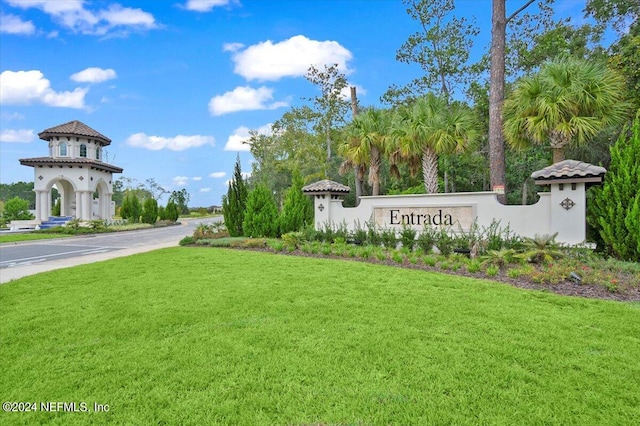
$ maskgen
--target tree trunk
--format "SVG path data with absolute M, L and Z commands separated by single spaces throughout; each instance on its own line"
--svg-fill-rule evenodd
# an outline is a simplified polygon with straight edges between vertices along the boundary
M 504 139 L 503 134 L 503 119 L 502 115 L 504 96 L 505 62 L 506 28 L 506 11 L 505 0 L 492 0 L 493 7 L 492 18 L 492 33 L 491 52 L 490 81 L 489 112 L 489 149 L 490 171 L 490 183 L 492 191 L 497 185 L 506 188 Z M 501 203 L 506 204 L 506 193 L 498 195 L 498 199 Z
M 359 205 L 361 196 L 364 194 L 363 187 L 363 180 L 360 176 L 359 170 L 359 166 L 354 166 L 355 188 L 356 193 L 355 196 L 355 203 L 357 207 Z M 358 113 L 357 98 L 356 91 L 356 87 L 350 87 L 352 116 L 355 117 Z
M 432 148 L 427 147 L 423 149 L 422 164 L 423 174 L 425 189 L 427 194 L 438 193 L 438 167 L 437 154 Z
M 560 162 L 564 160 L 565 160 L 564 149 L 564 147 L 560 148 L 554 148 L 552 149 L 553 155 L 553 164 Z
M 381 158 L 380 153 L 377 147 L 372 146 L 370 156 L 369 182 L 372 188 L 372 195 L 375 196 L 379 195 L 380 189 L 380 174 Z
M 558 131 L 552 130 L 549 134 L 550 145 L 552 149 L 553 157 L 553 164 L 563 161 L 565 158 L 564 151 L 566 146 L 570 144 L 571 139 Z

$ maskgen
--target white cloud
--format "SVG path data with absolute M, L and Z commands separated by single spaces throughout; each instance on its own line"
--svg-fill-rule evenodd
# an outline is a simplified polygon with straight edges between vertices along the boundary
M 204 193 L 212 191 L 211 190 L 211 188 L 209 187 L 205 188 L 202 188 L 198 191 Z
M 202 177 L 198 176 L 197 177 L 193 177 L 192 180 L 195 181 L 201 181 L 202 179 Z
M 21 71 L 16 72 L 7 70 L 0 74 L 0 104 L 8 104 L 27 105 L 33 103 L 40 103 L 49 106 L 57 107 L 80 108 L 84 108 L 84 98 L 89 89 L 86 88 L 76 88 L 74 91 L 56 92 L 50 87 L 50 81 L 44 77 L 43 73 L 37 70 Z
M 246 86 L 237 87 L 232 91 L 226 92 L 222 95 L 214 96 L 209 103 L 209 110 L 212 116 L 218 116 L 228 113 L 240 111 L 275 109 L 288 106 L 287 102 L 281 101 L 272 102 L 273 98 L 273 89 L 263 86 L 257 89 Z
M 213 8 L 230 4 L 231 0 L 188 0 L 185 5 L 185 9 L 198 12 L 210 12 Z
M 362 86 L 350 84 L 348 86 L 342 89 L 340 95 L 341 93 L 342 98 L 346 100 L 350 100 L 351 98 L 351 91 L 350 87 L 355 86 L 356 88 L 356 95 L 358 96 L 362 95 L 366 95 L 367 92 Z
M 95 11 L 85 9 L 83 0 L 66 0 L 62 1 L 40 0 L 6 0 L 10 5 L 23 9 L 38 8 L 52 17 L 55 22 L 62 26 L 83 34 L 104 35 L 115 28 L 150 29 L 157 27 L 154 16 L 140 9 L 123 7 L 118 4 L 112 4 L 106 9 Z
M 155 28 L 156 24 L 153 15 L 140 9 L 135 9 L 121 6 L 117 4 L 113 4 L 109 6 L 108 10 L 103 10 L 99 12 L 99 17 L 108 22 L 109 25 L 113 27 L 118 26 L 139 26 L 145 28 Z
M 25 115 L 16 112 L 10 113 L 0 112 L 0 119 L 9 121 L 16 120 L 21 120 L 25 119 Z
M 10 14 L 6 15 L 4 14 L 0 14 L 0 33 L 13 34 L 23 34 L 27 35 L 34 34 L 36 29 L 32 21 L 23 21 L 20 17 Z
M 70 78 L 74 81 L 82 83 L 98 83 L 106 81 L 117 78 L 116 70 L 110 69 L 103 69 L 95 67 L 90 67 L 78 72 L 73 74 Z
M 242 50 L 237 49 L 231 58 L 235 64 L 234 72 L 248 80 L 275 81 L 285 77 L 297 77 L 305 75 L 311 65 L 318 66 L 338 64 L 339 71 L 346 74 L 350 72 L 346 63 L 352 59 L 352 53 L 335 41 L 321 41 L 311 40 L 304 36 L 299 35 L 275 44 L 269 40 L 248 47 Z M 229 44 L 225 46 L 233 46 Z
M 245 126 L 240 127 L 235 129 L 228 139 L 223 150 L 228 151 L 250 151 L 250 146 L 249 142 L 251 129 Z M 272 123 L 268 123 L 254 130 L 259 134 L 266 135 L 272 135 L 272 128 L 271 130 Z
M 226 176 L 226 172 L 214 172 L 209 174 L 209 176 L 212 178 L 222 178 Z
M 172 181 L 173 185 L 178 186 L 185 186 L 187 183 L 189 178 L 185 176 L 177 176 L 172 179 Z
M 0 133 L 0 142 L 7 143 L 29 143 L 35 140 L 35 134 L 34 130 L 30 129 L 21 129 L 17 130 L 11 129 L 3 129 Z
M 234 52 L 236 52 L 240 50 L 244 47 L 244 44 L 236 42 L 234 43 L 224 43 L 223 46 L 223 51 Z
M 185 135 L 180 135 L 173 137 L 149 136 L 144 133 L 137 133 L 128 137 L 125 143 L 130 146 L 145 148 L 151 150 L 158 150 L 167 149 L 175 151 L 180 151 L 191 148 L 198 147 L 208 144 L 213 146 L 215 144 L 215 140 L 212 136 L 193 135 L 189 136 Z

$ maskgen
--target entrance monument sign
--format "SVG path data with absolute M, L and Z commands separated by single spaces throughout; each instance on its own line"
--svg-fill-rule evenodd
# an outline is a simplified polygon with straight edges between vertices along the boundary
M 579 244 L 586 241 L 586 186 L 602 182 L 606 169 L 576 160 L 565 160 L 535 172 L 531 175 L 537 185 L 550 186 L 550 191 L 539 193 L 540 199 L 536 204 L 528 206 L 503 205 L 497 201 L 497 191 L 485 192 L 361 197 L 358 207 L 347 208 L 342 205 L 342 199 L 349 191 L 349 187 L 332 181 L 325 180 L 305 186 L 302 192 L 314 197 L 315 227 L 320 229 L 327 225 L 335 227 L 345 225 L 350 231 L 374 222 L 379 227 L 399 230 L 405 225 L 421 232 L 425 225 L 437 228 L 445 227 L 453 232 L 469 229 L 475 223 L 484 228 L 498 221 L 501 227 L 509 227 L 512 232 L 524 237 L 533 237 L 537 235 L 558 233 L 556 241 L 567 244 Z

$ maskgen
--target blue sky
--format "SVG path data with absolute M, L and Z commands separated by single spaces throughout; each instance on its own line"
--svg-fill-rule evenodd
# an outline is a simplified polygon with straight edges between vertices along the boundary
M 292 106 L 302 106 L 317 90 L 303 78 L 309 65 L 337 64 L 356 88 L 361 105 L 378 105 L 380 97 L 392 83 L 402 85 L 419 76 L 420 68 L 396 62 L 394 53 L 418 26 L 406 13 L 401 0 L 85 0 L 0 0 L 0 182 L 33 181 L 33 168 L 19 165 L 19 158 L 47 156 L 47 144 L 36 136 L 41 130 L 77 119 L 112 139 L 105 160 L 124 169 L 122 176 L 141 182 L 151 177 L 169 191 L 186 188 L 191 196 L 190 206 L 220 205 L 239 152 L 244 172 L 250 171 L 251 156 L 243 142 L 250 129 L 264 129 Z M 456 0 L 456 15 L 474 15 L 481 32 L 475 42 L 473 55 L 476 59 L 487 49 L 490 36 L 491 0 Z M 556 11 L 580 21 L 585 0 L 557 0 Z M 508 13 L 523 4 L 524 0 L 507 1 Z

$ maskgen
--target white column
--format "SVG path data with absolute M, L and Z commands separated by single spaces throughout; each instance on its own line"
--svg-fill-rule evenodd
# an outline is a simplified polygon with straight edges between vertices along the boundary
M 51 191 L 47 191 L 49 192 L 45 192 L 46 202 L 47 209 L 46 212 L 47 219 L 48 221 L 48 217 L 52 212 L 52 208 Z
M 75 218 L 79 220 L 83 219 L 82 218 L 82 192 L 78 191 L 75 191 L 76 206 L 75 213 Z
M 60 189 L 59 188 L 59 193 L 60 211 L 60 215 L 63 216 L 67 216 L 67 210 L 65 204 L 66 198 L 64 190 Z
M 89 191 L 83 191 L 82 194 L 82 219 L 85 220 L 91 220 L 92 218 L 92 213 L 91 194 L 93 194 Z
M 37 190 L 33 190 L 36 192 L 35 201 L 36 205 L 35 206 L 36 220 L 42 220 L 41 213 L 41 191 Z

